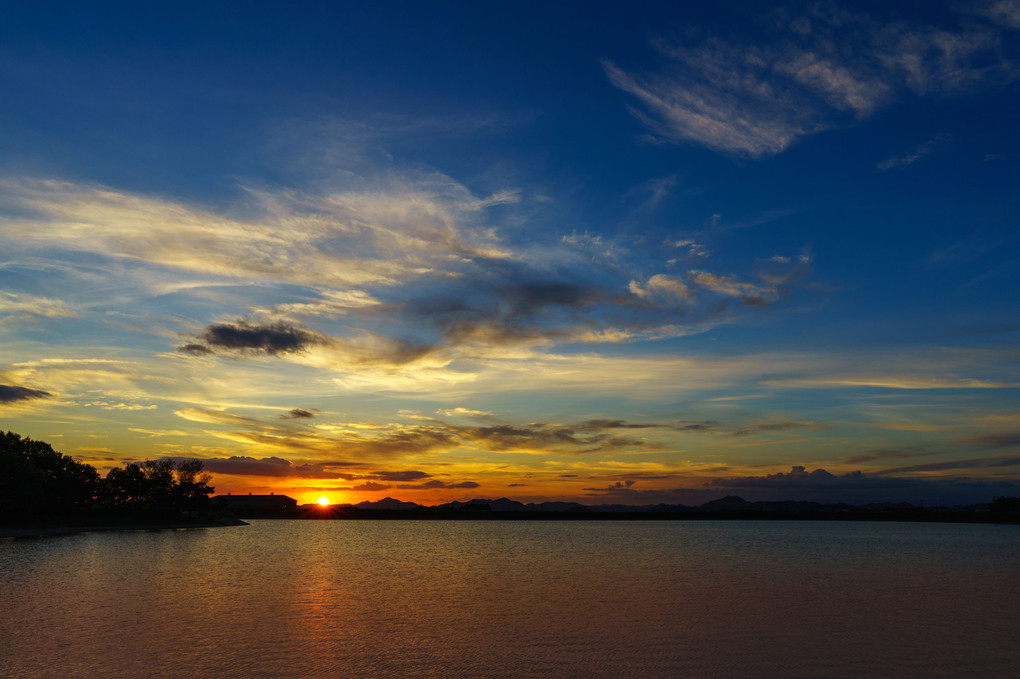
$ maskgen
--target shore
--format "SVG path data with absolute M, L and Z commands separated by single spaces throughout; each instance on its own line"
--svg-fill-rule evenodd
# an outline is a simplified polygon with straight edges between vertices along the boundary
M 14 528 L 6 528 L 0 527 L 0 538 L 35 538 L 70 535 L 94 532 L 175 530 L 197 528 L 213 528 L 250 525 L 239 519 L 225 519 L 220 521 L 187 523 L 147 524 L 99 525 L 83 526 L 65 526 Z

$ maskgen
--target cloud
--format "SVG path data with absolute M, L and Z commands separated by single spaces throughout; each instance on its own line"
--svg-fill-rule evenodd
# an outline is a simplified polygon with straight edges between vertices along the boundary
M 815 3 L 798 17 L 782 10 L 755 17 L 755 24 L 770 24 L 779 39 L 770 45 L 749 40 L 712 38 L 704 41 L 657 39 L 652 42 L 660 61 L 658 70 L 625 69 L 606 59 L 602 64 L 610 83 L 635 98 L 637 105 L 630 109 L 661 141 L 694 143 L 718 151 L 757 158 L 782 152 L 799 138 L 870 116 L 906 90 L 921 96 L 959 91 L 982 79 L 1015 77 L 1016 67 L 999 53 L 1001 27 L 968 22 L 965 28 L 947 29 L 903 21 L 881 21 L 824 3 Z M 1015 17 L 1015 11 L 1003 10 L 992 14 L 1007 23 Z
M 867 475 L 859 471 L 837 474 L 833 474 L 824 469 L 809 471 L 803 466 L 793 466 L 790 472 L 753 476 L 710 479 L 706 487 L 740 495 L 749 500 L 802 500 L 831 503 L 842 502 L 859 505 L 877 502 L 895 502 L 908 501 L 914 503 L 966 504 L 987 502 L 999 495 L 1019 493 L 1020 485 L 1015 482 L 964 478 L 907 478 L 892 476 L 894 474 L 935 470 L 965 468 L 967 465 L 952 466 L 944 465 L 923 465 L 893 469 Z
M 159 407 L 154 404 L 143 405 L 141 404 L 127 404 L 119 402 L 99 401 L 93 401 L 89 402 L 83 402 L 79 404 L 83 407 L 97 407 L 106 410 L 138 411 L 143 410 L 154 410 Z
M 240 280 L 317 286 L 357 292 L 363 285 L 394 285 L 440 269 L 457 259 L 506 257 L 487 229 L 479 228 L 486 208 L 513 200 L 506 193 L 480 199 L 450 178 L 437 174 L 388 175 L 384 180 L 351 179 L 363 186 L 317 196 L 288 191 L 246 190 L 247 203 L 237 206 L 231 216 L 158 198 L 132 194 L 101 186 L 85 186 L 55 180 L 9 179 L 0 181 L 0 200 L 10 209 L 0 224 L 23 245 L 92 253 L 118 260 L 144 262 L 174 271 Z
M 763 306 L 776 300 L 779 295 L 779 288 L 774 286 L 763 287 L 740 281 L 730 276 L 723 276 L 701 271 L 691 271 L 690 280 L 695 284 L 722 296 L 736 298 L 745 304 L 751 306 Z
M 179 347 L 178 350 L 183 353 L 195 356 L 201 356 L 210 355 L 216 353 L 211 349 L 203 344 L 191 343 L 187 343 Z
M 922 472 L 929 472 L 962 469 L 979 469 L 1003 467 L 1011 467 L 1020 465 L 1020 456 L 1003 456 L 997 457 L 974 458 L 892 468 L 877 472 L 883 475 Z M 1020 445 L 1020 443 L 1005 444 L 1011 446 Z
M 436 411 L 439 414 L 449 417 L 457 416 L 476 417 L 487 417 L 492 416 L 493 413 L 485 411 L 481 411 L 462 407 L 457 407 L 450 409 L 444 409 Z
M 966 389 L 1006 389 L 1020 386 L 1019 382 L 1004 382 L 970 378 L 948 378 L 939 376 L 917 375 L 847 375 L 841 376 L 767 380 L 766 384 L 777 386 L 794 387 L 819 387 L 823 386 L 846 387 L 874 387 L 892 389 L 917 390 Z
M 313 332 L 283 323 L 264 325 L 251 324 L 245 321 L 239 321 L 234 323 L 215 324 L 208 327 L 202 338 L 210 350 L 221 349 L 232 351 L 244 351 L 263 352 L 271 355 L 301 351 L 313 345 L 329 344 L 329 340 Z
M 406 471 L 375 471 L 371 472 L 371 478 L 394 482 L 404 482 L 428 478 L 432 475 L 422 471 L 412 470 Z
M 961 437 L 958 441 L 971 445 L 990 448 L 1015 447 L 1020 446 L 1020 431 L 1007 432 L 990 434 L 984 434 L 966 437 Z
M 689 301 L 693 299 L 694 295 L 688 286 L 680 280 L 663 274 L 657 274 L 650 277 L 643 287 L 638 281 L 631 280 L 628 288 L 631 293 L 641 298 L 652 298 L 657 297 L 669 299 L 670 297 L 674 301 Z
M 308 419 L 313 418 L 317 415 L 313 412 L 308 410 L 298 408 L 294 408 L 285 415 L 282 415 L 281 418 L 286 419 Z
M 274 323 L 263 324 L 241 319 L 234 322 L 211 324 L 200 337 L 201 343 L 189 342 L 178 347 L 178 351 L 191 356 L 202 357 L 223 353 L 237 357 L 261 355 L 291 358 L 300 361 L 304 357 L 310 362 L 321 367 L 331 367 L 338 371 L 380 366 L 385 367 L 399 366 L 418 361 L 434 351 L 433 347 L 420 345 L 406 339 L 393 339 L 361 330 L 355 332 L 355 336 L 343 338 L 332 337 L 302 327 L 295 323 L 279 321 Z M 305 356 L 314 351 L 316 356 Z M 448 362 L 441 358 L 440 363 Z
M 53 395 L 43 390 L 33 389 L 21 386 L 0 384 L 0 404 L 7 404 L 32 400 L 49 398 Z
M 227 428 L 207 430 L 208 434 L 248 446 L 253 452 L 276 451 L 291 456 L 335 461 L 339 458 L 346 466 L 457 450 L 474 450 L 539 454 L 582 455 L 604 450 L 662 450 L 662 444 L 650 438 L 627 436 L 624 432 L 659 430 L 663 432 L 698 433 L 710 430 L 714 423 L 633 423 L 617 419 L 594 419 L 571 424 L 530 423 L 520 424 L 495 422 L 483 425 L 463 424 L 415 415 L 413 423 L 336 423 L 306 424 L 301 420 L 275 418 L 267 420 L 220 410 L 186 408 L 175 411 L 178 416 L 191 421 L 222 426 Z M 359 478 L 388 482 L 405 482 L 430 478 L 429 474 L 419 470 L 393 471 L 380 470 L 372 472 L 358 471 Z
M 629 492 L 638 492 L 631 487 L 637 482 L 633 479 L 627 479 L 627 480 L 614 482 L 604 488 L 584 488 L 583 490 L 590 492 L 617 494 L 625 494 Z
M 0 293 L 0 314 L 25 315 L 30 315 L 54 318 L 74 317 L 79 314 L 71 309 L 62 301 L 39 296 L 10 293 Z
M 755 423 L 750 426 L 733 431 L 731 435 L 738 436 L 745 436 L 762 433 L 782 432 L 799 429 L 818 430 L 826 430 L 832 427 L 815 422 L 809 421 L 800 421 L 781 419 Z
M 316 462 L 295 462 L 275 456 L 260 458 L 245 456 L 233 456 L 226 458 L 207 458 L 202 460 L 205 470 L 211 473 L 228 475 L 277 477 L 294 477 L 324 479 L 346 479 L 357 478 L 356 474 L 335 470 L 336 467 L 345 468 L 357 465 L 346 461 Z
M 406 484 L 398 485 L 397 488 L 402 489 L 428 490 L 443 489 L 471 489 L 480 487 L 479 483 L 472 481 L 465 481 L 452 483 L 434 479 L 432 479 L 421 484 Z
M 510 247 L 486 217 L 488 207 L 517 200 L 505 191 L 478 197 L 450 178 L 436 174 L 396 174 L 384 177 L 349 176 L 342 189 L 320 194 L 247 189 L 239 204 L 216 211 L 156 197 L 53 180 L 0 180 L 0 200 L 12 210 L 0 220 L 5 239 L 29 255 L 37 250 L 50 259 L 63 257 L 75 272 L 84 252 L 110 266 L 93 274 L 129 292 L 147 286 L 155 293 L 235 306 L 192 334 L 182 333 L 177 353 L 197 359 L 267 356 L 341 373 L 399 370 L 458 378 L 447 366 L 460 359 L 490 359 L 560 343 L 605 344 L 697 334 L 732 319 L 736 311 L 718 303 L 718 296 L 755 306 L 776 301 L 781 287 L 773 281 L 755 285 L 729 273 L 642 273 L 647 260 L 622 250 L 613 261 L 592 262 L 588 255 L 555 240 Z M 704 259 L 705 250 L 692 241 L 690 255 Z M 280 302 L 267 305 L 261 299 L 268 288 Z M 169 331 L 137 323 L 137 329 L 166 335 Z M 46 313 L 64 313 L 57 304 Z M 20 299 L 17 308 L 32 306 Z
M 977 6 L 976 10 L 996 22 L 1013 29 L 1020 29 L 1020 4 L 1015 0 L 997 0 Z
M 346 490 L 357 491 L 376 491 L 387 490 L 393 487 L 391 485 L 369 481 L 349 488 Z
M 856 455 L 844 457 L 842 461 L 851 464 L 860 464 L 885 459 L 893 459 L 929 456 L 937 454 L 935 451 L 929 451 L 915 448 L 913 449 L 878 449 L 872 450 Z
M 891 157 L 877 164 L 876 167 L 880 170 L 887 170 L 899 167 L 904 167 L 912 164 L 916 161 L 949 144 L 952 138 L 950 134 L 939 134 L 931 139 L 919 145 L 905 155 Z

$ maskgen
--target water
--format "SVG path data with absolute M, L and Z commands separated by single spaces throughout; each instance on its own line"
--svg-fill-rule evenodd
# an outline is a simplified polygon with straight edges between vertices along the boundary
M 79 535 L 23 541 L 0 540 L 0 677 L 314 678 L 319 677 L 781 677 L 1016 677 L 1020 662 L 1020 527 L 983 525 L 780 522 L 724 522 L 254 521 L 250 527 Z

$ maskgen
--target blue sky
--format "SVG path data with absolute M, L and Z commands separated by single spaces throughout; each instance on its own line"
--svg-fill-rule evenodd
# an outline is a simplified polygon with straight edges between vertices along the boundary
M 631 503 L 700 502 L 729 493 L 752 499 L 967 502 L 1020 493 L 1020 384 L 1016 111 L 1020 102 L 1020 4 L 992 1 L 965 3 L 801 3 L 765 8 L 759 3 L 512 3 L 380 3 L 356 7 L 333 3 L 37 3 L 0 9 L 0 14 L 0 335 L 0 415 L 3 426 L 105 469 L 127 461 L 169 456 L 203 458 L 220 491 L 280 492 L 347 502 L 391 496 L 428 503 L 482 496 Z

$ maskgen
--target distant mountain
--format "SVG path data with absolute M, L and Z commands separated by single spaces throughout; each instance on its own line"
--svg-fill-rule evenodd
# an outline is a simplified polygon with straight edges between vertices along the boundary
M 375 501 L 366 501 L 353 505 L 359 509 L 394 510 L 404 510 L 423 509 L 422 505 L 412 502 L 401 501 L 390 497 L 388 497 Z
M 569 511 L 591 511 L 590 507 L 574 502 L 545 502 L 541 503 L 528 503 L 525 508 L 529 511 L 542 511 L 546 512 Z
M 750 502 L 738 496 L 728 496 L 694 507 L 676 504 L 636 505 L 586 505 L 574 502 L 547 502 L 526 504 L 504 497 L 496 499 L 472 499 L 465 502 L 455 501 L 433 506 L 425 506 L 388 497 L 375 501 L 366 501 L 350 506 L 358 509 L 375 510 L 441 510 L 499 512 L 538 512 L 653 513 L 657 514 L 678 513 L 726 513 L 749 512 L 799 514 L 825 513 L 911 511 L 919 508 L 907 502 L 887 502 L 856 506 L 843 503 L 828 504 L 808 501 L 762 501 Z M 985 510 L 987 505 L 976 505 L 966 508 L 972 511 Z
M 847 512 L 858 508 L 844 503 L 829 504 L 807 501 L 767 501 L 749 502 L 737 496 L 728 496 L 724 498 L 703 504 L 698 508 L 700 511 L 719 512 L 753 511 L 758 512 L 813 513 L 824 513 Z M 911 507 L 908 503 L 899 503 L 908 507 Z M 898 504 L 896 508 L 901 508 Z
M 705 503 L 698 508 L 703 511 L 747 511 L 753 509 L 753 504 L 737 496 L 725 496 L 727 497 Z
M 496 500 L 486 499 L 473 499 L 466 502 L 455 501 L 436 506 L 437 509 L 476 510 L 485 510 L 506 512 L 509 511 L 525 511 L 528 507 L 520 502 L 508 499 L 504 497 Z

